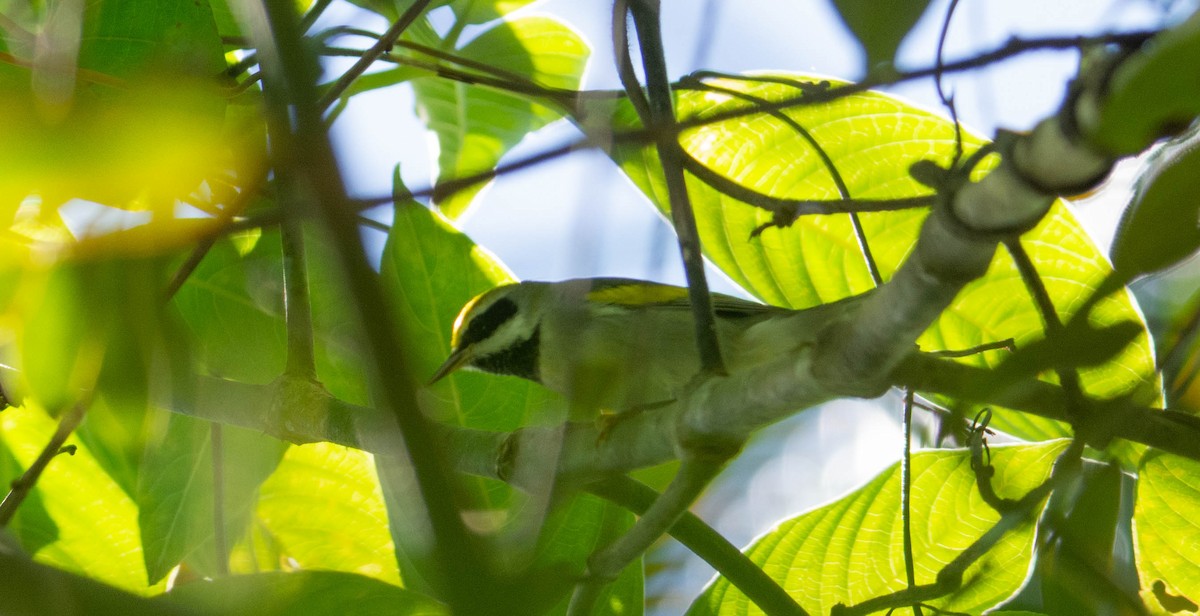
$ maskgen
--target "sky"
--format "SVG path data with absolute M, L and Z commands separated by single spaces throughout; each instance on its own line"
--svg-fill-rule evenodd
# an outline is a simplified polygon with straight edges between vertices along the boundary
M 684 279 L 670 230 L 636 188 L 601 153 L 583 153 L 500 178 L 481 197 L 459 226 L 477 242 L 494 253 L 521 279 L 555 280 L 583 276 L 624 276 L 678 283 Z M 744 545 L 783 516 L 799 513 L 856 487 L 899 458 L 902 445 L 898 423 L 899 396 L 889 395 L 878 401 L 841 401 L 794 417 L 759 437 L 694 510 L 738 545 Z M 854 80 L 861 77 L 862 54 L 826 0 L 664 0 L 664 32 L 669 71 L 674 78 L 700 68 L 724 71 L 783 70 Z M 1089 34 L 1157 26 L 1165 19 L 1159 2 L 1148 0 L 965 0 L 960 3 L 947 37 L 946 56 L 949 60 L 999 46 L 1012 37 Z M 350 189 L 357 196 L 389 195 L 392 169 L 398 162 L 410 189 L 430 186 L 437 146 L 413 115 L 411 91 L 403 86 L 360 96 L 335 125 L 335 136 Z M 998 128 L 1024 131 L 1058 108 L 1078 58 L 1072 52 L 1034 53 L 986 70 L 945 79 L 954 94 L 961 119 L 969 129 L 990 136 Z M 544 0 L 521 13 L 553 15 L 574 26 L 594 46 L 584 88 L 617 88 L 609 39 L 610 2 L 597 0 Z M 1138 163 L 1122 164 L 1110 185 L 1095 198 L 1075 205 L 1075 212 L 1105 250 Z M 680 614 L 712 573 L 703 563 L 693 561 L 652 581 L 648 591 L 661 595 L 653 614 Z M 948 0 L 936 0 L 902 46 L 897 60 L 901 67 L 930 67 Z M 513 161 L 575 138 L 579 133 L 563 122 L 528 138 L 508 156 Z M 891 91 L 931 110 L 940 108 L 931 81 L 895 87 Z M 682 555 L 682 548 L 669 546 L 654 557 L 666 563 Z M 738 293 L 721 274 L 713 272 L 713 288 Z M 366 18 L 365 25 L 382 31 L 383 25 Z M 707 21 L 705 10 L 717 11 Z

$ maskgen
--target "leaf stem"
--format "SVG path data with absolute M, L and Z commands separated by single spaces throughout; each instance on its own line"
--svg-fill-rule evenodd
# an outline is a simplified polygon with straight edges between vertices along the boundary
M 623 569 L 639 557 L 659 538 L 675 524 L 722 469 L 729 456 L 688 455 L 682 459 L 679 470 L 667 488 L 639 518 L 632 528 L 615 542 L 596 553 L 589 559 L 587 572 L 584 580 L 577 585 L 567 612 L 567 616 L 586 616 L 591 614 L 595 603 L 605 586 L 613 581 Z
M 669 534 L 711 566 L 768 616 L 809 616 L 807 612 L 774 580 L 745 554 L 709 525 L 692 513 L 686 512 L 669 528 Z M 645 485 L 625 475 L 621 475 L 588 485 L 586 490 L 639 515 L 644 514 L 660 494 Z
M 911 522 L 911 494 L 912 480 L 911 459 L 912 413 L 914 402 L 914 393 L 912 389 L 906 389 L 903 407 L 903 424 L 904 440 L 903 455 L 901 461 L 901 507 L 903 548 L 905 564 L 906 584 L 909 589 L 915 587 L 915 568 L 912 544 Z M 919 603 L 914 603 L 912 607 L 915 616 L 924 616 Z
M 285 373 L 290 376 L 315 381 L 317 377 L 315 363 L 313 322 L 312 317 L 304 234 L 298 208 L 287 208 L 285 218 L 281 226 L 285 312 L 285 322 L 287 342 Z

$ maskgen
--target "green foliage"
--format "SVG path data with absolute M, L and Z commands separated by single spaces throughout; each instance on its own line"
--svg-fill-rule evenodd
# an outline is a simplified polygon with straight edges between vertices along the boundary
M 533 99 L 481 86 L 476 86 L 430 77 L 413 81 L 417 112 L 439 138 L 439 183 L 493 169 L 504 154 L 530 133 L 562 117 L 561 104 L 550 106 Z M 486 64 L 535 86 L 569 92 L 577 89 L 590 53 L 587 43 L 567 25 L 545 17 L 528 17 L 500 22 L 465 45 L 457 52 L 460 57 Z M 437 203 L 446 216 L 456 218 L 464 212 L 474 197 L 487 183 L 477 183 L 455 191 Z
M 1200 55 L 1200 14 L 1193 14 L 1190 18 L 1141 49 L 1113 75 L 1114 95 L 1107 97 L 1095 117 L 1088 120 L 1096 123 L 1090 138 L 1116 155 L 1137 153 L 1153 140 L 1175 134 L 1188 126 L 1200 110 L 1200 94 L 1194 81 L 1175 77 L 1177 67 L 1193 64 Z
M 1194 222 L 1200 219 L 1200 153 L 1194 137 L 1187 141 L 1165 146 L 1153 158 L 1152 169 L 1141 176 L 1135 197 L 1123 215 L 1111 252 L 1113 263 L 1121 280 L 1128 281 L 1140 275 L 1156 271 L 1180 261 L 1200 248 L 1200 230 Z
M 809 613 L 826 614 L 837 604 L 851 605 L 906 588 L 900 507 L 900 470 L 898 464 L 887 468 L 868 484 L 837 501 L 781 523 L 749 547 L 746 554 L 792 594 Z M 981 498 L 968 450 L 937 450 L 912 455 L 912 491 L 915 500 L 910 514 L 917 585 L 934 584 L 939 571 L 985 534 L 1000 518 L 1000 513 Z M 997 604 L 1015 592 L 1024 581 L 1033 551 L 1034 524 L 1028 519 L 988 551 L 988 555 L 964 572 L 964 586 L 929 604 L 939 609 L 974 614 Z M 997 469 L 991 483 L 1000 498 L 1020 499 L 1047 478 L 1056 456 L 1065 449 L 1067 441 L 1053 441 L 1041 444 L 992 447 L 991 464 Z M 728 616 L 757 613 L 745 596 L 720 577 L 689 610 L 689 616 L 715 615 Z
M 905 0 L 884 5 L 868 0 L 834 0 L 833 3 L 845 25 L 850 29 L 866 53 L 866 65 L 869 70 L 881 65 L 890 67 L 901 42 L 924 12 L 929 2 L 928 0 Z
M 800 104 L 782 112 L 805 132 L 771 114 L 753 111 L 757 105 L 813 96 L 841 85 L 801 75 L 761 74 L 706 80 L 677 93 L 680 121 L 698 120 L 742 110 L 746 115 L 685 130 L 680 143 L 697 163 L 761 195 L 777 200 L 838 201 L 840 180 L 855 200 L 903 199 L 931 195 L 931 190 L 909 175 L 910 166 L 925 159 L 944 167 L 955 156 L 954 125 L 945 119 L 891 96 L 875 93 L 856 94 L 820 104 Z M 734 197 L 689 174 L 688 187 L 706 256 L 742 287 L 767 304 L 803 308 L 866 292 L 874 285 L 847 213 L 784 218 L 784 228 L 773 228 L 774 212 Z M 1044 339 L 1043 319 L 1009 255 L 1001 250 L 985 276 L 969 284 L 918 342 L 923 350 L 966 349 L 1011 338 L 1020 349 Z M 1061 201 L 1020 241 L 1033 260 L 1059 315 L 1066 321 L 1113 271 L 1074 216 Z M 1158 403 L 1162 394 L 1148 335 L 1143 334 L 1105 363 L 1081 370 L 1086 391 L 1099 398 L 1127 395 L 1144 404 Z M 884 282 L 888 281 L 912 249 L 929 209 L 861 213 L 862 226 Z M 623 169 L 663 212 L 667 201 L 657 156 L 650 147 L 623 147 L 613 153 Z M 1000 411 L 993 425 L 1020 438 L 1039 440 L 1069 435 L 1068 426 L 1026 414 Z M 1099 303 L 1090 314 L 1093 326 L 1144 322 L 1129 293 L 1122 292 Z M 1008 355 L 1000 350 L 962 358 L 963 363 L 994 367 Z M 621 106 L 613 119 L 618 128 L 638 125 L 631 106 Z M 985 142 L 963 131 L 964 156 Z
M 460 307 L 475 295 L 512 278 L 503 265 L 451 225 L 439 214 L 403 197 L 404 187 L 397 183 L 397 201 L 393 223 L 383 255 L 381 275 L 405 339 L 413 345 L 413 371 L 418 377 L 431 376 L 449 353 L 449 332 Z M 464 482 L 477 524 L 490 528 L 510 530 L 499 538 L 511 553 L 533 560 L 533 569 L 545 569 L 543 583 L 564 588 L 572 576 L 582 575 L 583 560 L 612 529 L 628 526 L 630 515 L 592 497 L 578 496 L 545 519 L 545 503 L 496 482 L 475 478 Z M 521 379 L 496 377 L 459 371 L 430 388 L 432 413 L 444 422 L 487 430 L 510 430 L 523 425 L 561 421 L 567 410 L 560 399 L 540 386 Z M 391 460 L 380 471 L 395 527 L 410 530 L 395 533 L 403 562 L 412 562 L 416 570 L 404 574 L 423 578 L 421 556 L 429 550 L 427 521 L 412 518 L 411 512 L 419 508 L 411 478 Z M 627 607 L 618 613 L 632 613 L 632 606 L 640 606 L 641 568 L 635 565 L 626 571 L 608 600 Z M 554 461 L 546 454 L 533 456 L 513 472 L 550 490 Z
M 1139 577 L 1143 581 L 1142 596 L 1149 606 L 1160 606 L 1168 611 L 1177 611 L 1190 597 L 1194 609 L 1196 597 L 1200 597 L 1200 570 L 1193 547 L 1200 538 L 1200 516 L 1200 485 L 1196 482 L 1200 474 L 1200 463 L 1167 454 L 1148 455 L 1140 467 L 1134 521 L 1137 530 L 1135 548 Z
M 137 523 L 138 509 L 133 500 L 112 481 L 84 446 L 80 444 L 73 455 L 62 454 L 52 461 L 53 469 L 38 481 L 38 506 L 17 511 L 18 520 L 11 529 L 27 549 L 36 548 L 35 556 L 41 562 L 139 594 L 154 594 L 162 590 L 162 584 L 151 584 L 147 581 Z M 39 409 L 28 407 L 10 407 L 0 414 L 0 436 L 7 451 L 18 466 L 9 464 L 2 484 L 9 485 L 34 460 L 55 429 L 56 422 Z
M 521 11 L 530 0 L 435 0 L 452 23 L 439 31 L 422 15 L 382 59 L 393 66 L 364 75 L 337 97 L 343 105 L 369 89 L 411 87 L 418 115 L 439 145 L 433 208 L 413 200 L 396 173 L 393 216 L 377 269 L 343 270 L 343 256 L 365 253 L 363 237 L 332 235 L 313 213 L 347 217 L 358 204 L 343 196 L 335 162 L 307 156 L 319 142 L 291 152 L 265 116 L 301 118 L 285 78 L 265 58 L 345 55 L 326 31 L 287 41 L 285 29 L 242 22 L 258 10 L 222 0 L 128 0 L 26 5 L 0 0 L 0 221 L 0 380 L 11 406 L 0 412 L 0 486 L 21 478 L 77 409 L 87 414 L 60 453 L 0 508 L 0 598 L 21 613 L 449 614 L 467 590 L 495 600 L 495 613 L 566 614 L 573 587 L 589 577 L 589 558 L 633 528 L 634 514 L 585 491 L 586 483 L 624 467 L 620 421 L 568 422 L 567 402 L 530 380 L 460 372 L 429 386 L 427 379 L 447 356 L 454 319 L 467 300 L 515 277 L 456 226 L 504 156 L 534 132 L 565 116 L 575 122 L 666 215 L 663 164 L 627 98 L 616 92 L 579 92 L 592 48 L 567 22 Z M 1195 148 L 1165 149 L 1128 209 L 1109 265 L 1062 200 L 1019 240 L 1037 272 L 1025 280 L 1011 255 L 999 250 L 985 275 L 967 284 L 918 341 L 922 350 L 958 350 L 1012 338 L 1017 349 L 956 358 L 1016 390 L 1034 384 L 1076 404 L 1052 420 L 1021 406 L 998 408 L 991 426 L 1020 441 L 986 449 L 986 425 L 966 432 L 969 449 L 929 449 L 911 456 L 910 517 L 916 585 L 931 585 L 963 554 L 979 558 L 925 607 L 978 614 L 1038 586 L 1045 601 L 1019 604 L 1054 616 L 1137 602 L 1116 583 L 1115 545 L 1134 544 L 1139 596 L 1153 612 L 1191 610 L 1200 602 L 1200 470 L 1185 441 L 1200 424 L 1183 411 L 1150 415 L 1163 396 L 1148 328 L 1130 292 L 1106 287 L 1175 264 L 1197 248 Z M 990 146 L 986 140 L 895 97 L 805 75 L 752 73 L 684 78 L 675 91 L 688 189 L 705 253 L 714 265 L 764 303 L 801 310 L 875 288 L 867 253 L 886 285 L 910 257 L 936 200 L 953 198 L 950 168 Z M 906 589 L 900 469 L 894 464 L 856 491 L 777 525 L 741 554 L 729 545 L 713 563 L 722 574 L 692 605 L 690 614 L 758 614 L 747 589 L 728 580 L 764 576 L 815 615 Z M 1106 81 L 1104 104 L 1080 111 L 1086 138 L 1113 153 L 1136 153 L 1195 118 L 1197 55 L 1196 16 L 1134 52 Z M 871 69 L 888 63 L 929 3 L 838 1 L 833 4 L 865 49 Z M 600 592 L 599 613 L 637 616 L 647 609 L 646 574 L 639 556 Z M 414 404 L 391 409 L 409 422 L 430 419 L 436 460 L 399 448 L 381 384 L 410 387 Z M 434 534 L 458 523 L 480 548 L 479 579 L 446 580 Z M 454 524 L 429 514 L 416 473 L 442 464 L 470 471 L 446 486 Z M 354 296 L 379 296 L 371 311 L 402 343 L 394 364 L 368 352 Z M 299 245 L 280 238 L 279 221 L 300 221 L 311 323 L 302 320 L 295 278 L 281 275 Z M 1005 517 L 981 485 L 1014 502 L 1041 485 L 1054 496 Z M 310 333 L 317 382 L 284 371 Z M 1063 453 L 1075 428 L 1088 433 L 1089 457 L 1081 475 Z M 686 431 L 660 408 L 620 419 L 666 418 L 637 438 Z M 415 4 L 407 0 L 355 1 L 392 21 Z M 986 183 L 1001 160 L 994 152 L 965 174 Z M 1131 531 L 1120 502 L 1123 482 L 1137 486 Z M 1030 291 L 1041 285 L 1063 327 L 1042 313 Z M 283 1 L 258 19 L 326 4 Z M 62 204 L 86 202 L 96 218 L 73 219 Z M 963 414 L 975 409 L 945 394 L 937 399 Z M 270 48 L 252 48 L 261 30 L 279 38 Z M 1172 453 L 1123 440 L 1136 437 L 1170 445 Z M 852 209 L 858 209 L 865 242 L 857 238 Z
M 237 576 L 209 582 L 201 582 L 180 588 L 164 596 L 168 602 L 194 610 L 198 613 L 216 615 L 249 613 L 281 616 L 294 614 L 325 615 L 344 614 L 351 605 L 355 614 L 387 616 L 443 616 L 449 614 L 445 607 L 420 595 L 365 576 L 335 571 L 301 571 L 292 573 L 271 572 Z

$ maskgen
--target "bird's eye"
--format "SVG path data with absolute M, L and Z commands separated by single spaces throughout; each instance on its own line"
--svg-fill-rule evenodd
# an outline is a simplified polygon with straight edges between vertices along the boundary
M 481 341 L 491 336 L 498 328 L 517 314 L 518 309 L 516 304 L 510 299 L 502 297 L 469 322 L 459 342 L 460 347 Z

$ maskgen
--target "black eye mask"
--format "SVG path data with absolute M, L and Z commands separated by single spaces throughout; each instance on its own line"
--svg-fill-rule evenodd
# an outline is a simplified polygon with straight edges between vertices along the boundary
M 469 323 L 460 341 L 459 346 L 461 348 L 488 338 L 501 326 L 513 318 L 517 313 L 518 309 L 516 304 L 510 299 L 502 297 Z

